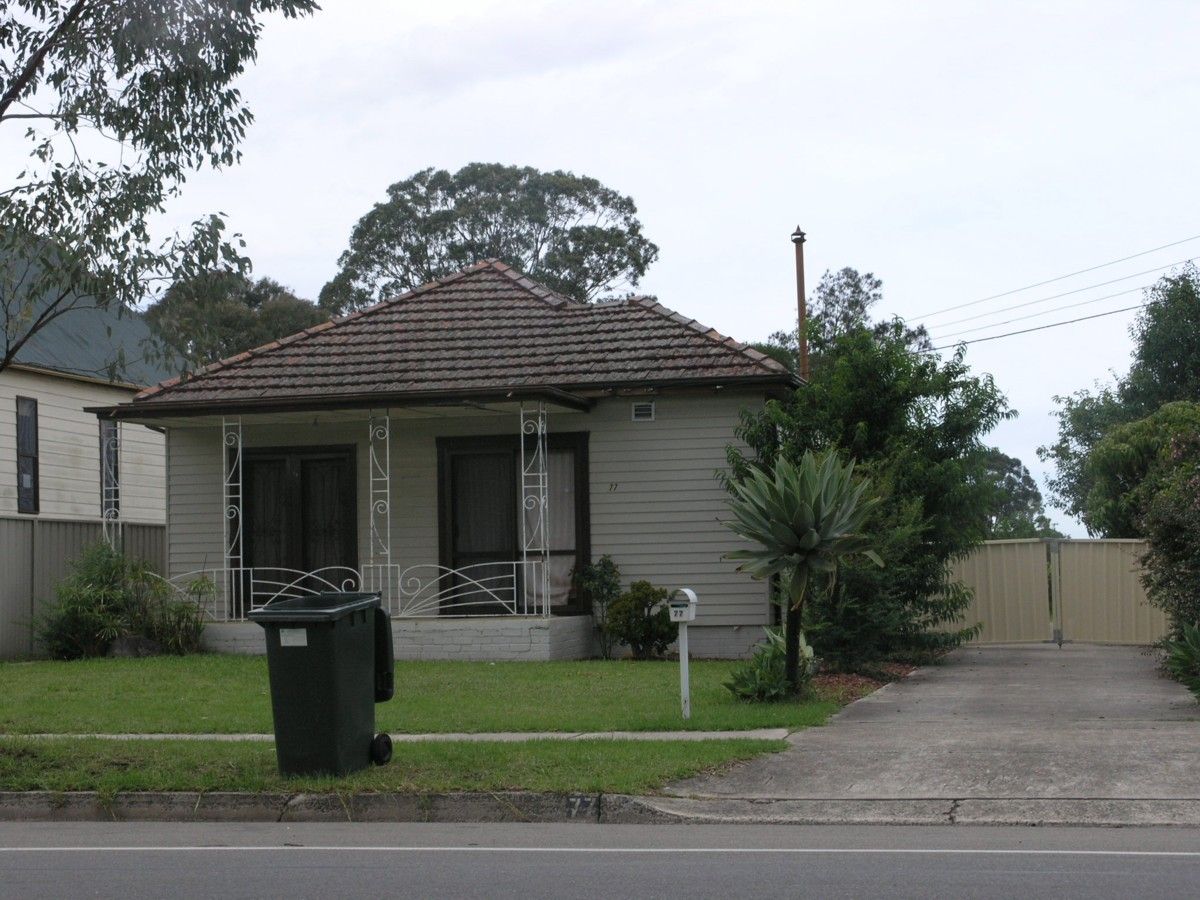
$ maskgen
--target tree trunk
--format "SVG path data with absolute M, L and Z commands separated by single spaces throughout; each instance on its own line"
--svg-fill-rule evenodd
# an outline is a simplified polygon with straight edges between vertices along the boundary
M 792 603 L 788 603 L 785 620 L 785 675 L 793 694 L 798 693 L 801 687 L 800 678 L 800 661 L 799 640 L 801 628 L 801 611 Z

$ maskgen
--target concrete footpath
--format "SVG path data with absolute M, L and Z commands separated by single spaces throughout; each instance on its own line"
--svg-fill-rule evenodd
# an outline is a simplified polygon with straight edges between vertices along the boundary
M 747 739 L 764 740 L 783 740 L 789 736 L 789 728 L 763 728 L 734 731 L 617 731 L 595 732 L 511 732 L 390 734 L 394 743 L 443 742 L 517 742 L 537 740 L 579 741 L 584 740 L 692 741 Z M 175 741 L 274 742 L 274 735 L 261 733 L 87 733 L 53 734 L 39 733 L 35 734 L 0 734 L 0 739 L 26 738 L 41 739 L 96 739 L 120 741 Z

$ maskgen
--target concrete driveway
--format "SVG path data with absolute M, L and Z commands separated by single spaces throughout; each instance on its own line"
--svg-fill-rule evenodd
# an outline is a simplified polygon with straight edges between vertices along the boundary
M 723 774 L 697 778 L 671 786 L 669 794 L 689 801 L 665 800 L 661 812 L 698 818 L 723 806 L 726 816 L 760 821 L 1079 822 L 1098 824 L 1200 824 L 1200 706 L 1182 686 L 1159 675 L 1154 658 L 1139 648 L 1068 645 L 989 646 L 955 651 L 943 665 L 923 668 L 843 710 L 826 725 L 793 734 L 790 750 L 747 763 Z

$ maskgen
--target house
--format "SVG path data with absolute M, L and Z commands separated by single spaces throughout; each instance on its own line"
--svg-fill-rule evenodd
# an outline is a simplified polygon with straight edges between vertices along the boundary
M 127 402 L 147 385 L 157 383 L 170 373 L 143 357 L 150 332 L 139 315 L 78 303 L 29 337 L 9 367 L 0 372 L 0 659 L 32 652 L 29 624 L 37 601 L 52 595 L 54 583 L 66 573 L 66 565 L 86 543 L 96 542 L 123 523 L 143 532 L 136 539 L 160 542 L 165 515 L 165 442 L 161 432 L 141 425 L 100 421 L 89 408 Z M 118 479 L 124 485 L 118 497 L 116 490 Z
M 644 298 L 588 305 L 559 295 L 498 261 L 487 261 L 383 303 L 214 364 L 186 379 L 169 381 L 99 413 L 115 421 L 161 428 L 167 437 L 168 576 L 179 585 L 206 575 L 215 587 L 206 638 L 213 649 L 263 651 L 260 630 L 244 621 L 247 612 L 278 597 L 336 588 L 378 590 L 395 620 L 396 652 L 400 658 L 564 658 L 590 655 L 594 636 L 590 616 L 571 591 L 572 569 L 604 554 L 612 555 L 626 582 L 643 578 L 665 587 L 689 586 L 700 594 L 700 611 L 691 635 L 693 652 L 702 656 L 744 656 L 770 620 L 767 589 L 722 557 L 739 543 L 722 524 L 726 496 L 718 478 L 740 414 L 795 386 L 795 377 L 776 361 Z

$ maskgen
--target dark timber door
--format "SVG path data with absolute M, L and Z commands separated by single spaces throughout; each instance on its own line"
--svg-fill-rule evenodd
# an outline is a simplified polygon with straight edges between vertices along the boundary
M 260 603 L 273 592 L 268 582 L 287 584 L 299 577 L 296 573 L 319 573 L 319 578 L 300 579 L 298 587 L 303 591 L 330 589 L 325 580 L 340 588 L 358 566 L 356 530 L 356 486 L 353 448 L 293 448 L 246 451 L 243 467 L 244 491 L 243 509 L 245 566 L 264 572 L 255 572 L 255 600 Z
M 456 571 L 451 600 L 443 610 L 452 614 L 483 614 L 503 611 L 502 603 L 512 604 L 515 600 L 513 585 L 514 562 L 520 558 L 517 509 L 517 462 L 514 450 L 492 448 L 477 450 L 456 448 L 448 451 L 443 470 L 444 500 L 448 501 L 448 565 Z

